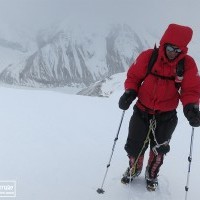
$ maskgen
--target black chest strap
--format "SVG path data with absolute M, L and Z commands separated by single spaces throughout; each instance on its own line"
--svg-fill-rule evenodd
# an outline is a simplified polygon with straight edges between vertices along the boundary
M 147 71 L 146 75 L 144 79 L 150 74 L 151 74 L 162 79 L 166 80 L 170 80 L 175 81 L 175 84 L 177 88 L 180 88 L 181 82 L 180 80 L 180 82 L 176 82 L 176 77 L 174 77 L 176 76 L 181 79 L 183 78 L 184 72 L 184 60 L 185 62 L 184 58 L 182 59 L 177 63 L 175 76 L 172 76 L 171 77 L 167 76 L 163 76 L 156 73 L 154 73 L 153 74 L 152 69 L 158 57 L 158 53 L 159 49 L 155 45 L 148 64 Z
M 171 80 L 175 81 L 175 77 L 174 76 L 168 77 L 170 76 L 164 76 L 151 72 L 149 73 L 159 78 L 166 80 Z

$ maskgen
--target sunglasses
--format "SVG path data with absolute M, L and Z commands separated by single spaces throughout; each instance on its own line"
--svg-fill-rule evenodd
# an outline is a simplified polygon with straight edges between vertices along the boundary
M 181 49 L 178 48 L 170 45 L 167 45 L 166 48 L 166 50 L 170 52 L 181 53 Z

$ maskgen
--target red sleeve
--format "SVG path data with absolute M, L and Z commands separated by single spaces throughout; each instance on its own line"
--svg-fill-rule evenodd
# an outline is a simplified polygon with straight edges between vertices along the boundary
M 149 50 L 142 52 L 135 61 L 130 67 L 127 73 L 127 79 L 126 79 L 124 84 L 125 90 L 130 89 L 134 89 L 137 93 L 138 91 L 138 89 L 145 77 L 147 72 L 147 67 L 151 56 L 153 51 L 154 50 L 150 49 Z
M 183 79 L 181 85 L 181 94 L 180 99 L 183 105 L 184 106 L 188 104 L 189 103 L 194 103 L 199 104 L 200 94 L 200 78 L 196 64 L 193 58 L 189 56 L 186 56 L 185 60 L 185 64 L 184 67 L 185 67 Z

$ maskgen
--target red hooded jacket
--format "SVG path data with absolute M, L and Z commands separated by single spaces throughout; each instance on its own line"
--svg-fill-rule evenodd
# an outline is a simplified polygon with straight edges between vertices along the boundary
M 173 80 L 163 79 L 157 76 L 150 74 L 145 78 L 147 72 L 147 68 L 153 49 L 146 50 L 140 54 L 136 60 L 131 66 L 128 71 L 127 76 L 125 83 L 125 89 L 132 89 L 136 91 L 138 95 L 138 100 L 136 104 L 141 109 L 145 111 L 147 107 L 149 110 L 162 112 L 169 111 L 176 109 L 178 105 L 180 99 L 183 105 L 184 106 L 189 103 L 199 104 L 200 94 L 200 78 L 196 64 L 193 58 L 187 54 L 188 49 L 187 46 L 190 41 L 192 37 L 192 29 L 188 27 L 175 24 L 170 24 L 164 34 L 160 41 L 160 44 L 158 57 L 152 69 L 152 72 L 161 76 L 170 77 L 176 77 L 176 68 L 178 61 L 184 58 L 184 74 L 183 79 L 181 83 L 181 87 L 179 91 L 175 86 L 175 81 Z M 171 61 L 169 61 L 165 55 L 165 49 L 164 45 L 168 43 L 176 46 L 182 50 L 182 51 L 178 57 Z

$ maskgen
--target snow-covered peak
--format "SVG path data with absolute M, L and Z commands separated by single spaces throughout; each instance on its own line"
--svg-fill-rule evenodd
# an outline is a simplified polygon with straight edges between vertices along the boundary
M 39 85 L 44 87 L 67 86 L 65 85 L 84 84 L 88 87 L 90 84 L 117 73 L 125 71 L 135 59 L 141 51 L 150 46 L 147 42 L 145 38 L 141 37 L 141 32 L 138 32 L 125 24 L 112 24 L 108 28 L 102 29 L 101 33 L 91 29 L 88 31 L 82 26 L 78 26 L 74 29 L 69 26 L 63 27 L 63 30 L 60 29 L 60 26 L 44 30 L 38 35 L 37 40 L 39 45 L 39 49 L 26 59 L 24 63 L 24 67 L 19 64 L 17 63 L 4 70 L 0 76 L 1 81 L 11 84 L 16 83 L 20 85 L 34 86 Z M 15 70 L 11 69 L 17 67 L 18 69 L 18 76 Z

